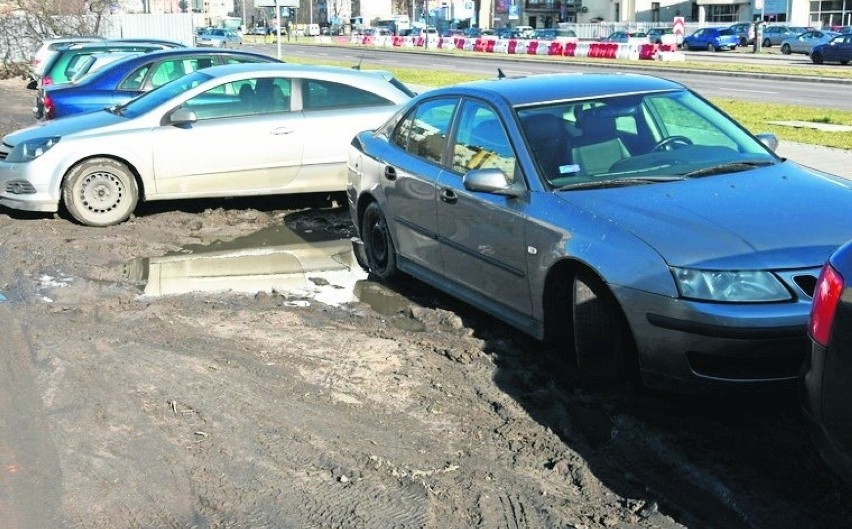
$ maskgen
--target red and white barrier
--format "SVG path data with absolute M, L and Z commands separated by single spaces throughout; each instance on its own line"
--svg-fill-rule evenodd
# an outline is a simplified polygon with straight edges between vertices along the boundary
M 600 59 L 643 60 L 684 60 L 683 54 L 679 52 L 675 44 L 655 44 L 617 43 L 570 40 L 545 41 L 514 39 L 507 40 L 490 38 L 443 37 L 430 35 L 427 42 L 424 36 L 362 36 L 352 35 L 350 43 L 358 45 L 382 47 L 427 48 L 451 52 L 457 50 L 479 53 L 550 56 L 578 57 Z

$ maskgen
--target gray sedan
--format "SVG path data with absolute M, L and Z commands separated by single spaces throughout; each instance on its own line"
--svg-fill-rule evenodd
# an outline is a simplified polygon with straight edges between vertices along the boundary
M 809 55 L 813 47 L 817 45 L 826 43 L 839 34 L 835 32 L 827 31 L 810 30 L 793 37 L 785 39 L 781 44 L 781 52 L 785 54 L 800 53 Z
M 218 66 L 200 70 L 148 92 L 124 104 L 104 110 L 75 115 L 8 134 L 0 147 L 0 205 L 20 210 L 57 212 L 61 203 L 76 220 L 86 225 L 103 226 L 123 221 L 134 211 L 137 201 L 203 197 L 224 197 L 287 193 L 343 191 L 346 179 L 346 150 L 353 136 L 363 129 L 380 125 L 414 94 L 387 72 L 290 64 L 256 63 Z
M 412 275 L 538 338 L 551 339 L 575 359 L 581 379 L 591 384 L 641 378 L 647 385 L 685 390 L 795 382 L 807 345 L 806 327 L 817 273 L 828 255 L 852 234 L 852 182 L 806 169 L 773 154 L 777 141 L 771 134 L 755 137 L 701 97 L 677 83 L 653 77 L 627 74 L 564 74 L 472 83 L 422 93 L 377 131 L 360 133 L 350 146 L 348 196 L 352 217 L 360 238 L 357 247 L 361 263 L 379 279 L 404 273 Z

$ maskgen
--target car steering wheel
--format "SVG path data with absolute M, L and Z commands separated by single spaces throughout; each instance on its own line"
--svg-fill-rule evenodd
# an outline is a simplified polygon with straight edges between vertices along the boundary
M 651 150 L 650 152 L 670 151 L 676 148 L 676 146 L 690 146 L 694 144 L 689 138 L 680 135 L 676 135 L 665 138 L 657 143 Z

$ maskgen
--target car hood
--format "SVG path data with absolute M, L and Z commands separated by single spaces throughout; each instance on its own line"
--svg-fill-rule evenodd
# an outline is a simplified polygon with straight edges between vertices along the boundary
M 65 137 L 74 134 L 110 126 L 115 124 L 128 122 L 127 118 L 102 110 L 69 116 L 64 118 L 48 121 L 26 128 L 11 133 L 4 138 L 4 142 L 12 146 L 29 139 L 55 136 Z
M 558 193 L 563 199 L 599 219 L 603 218 L 645 242 L 672 266 L 699 267 L 710 269 L 788 269 L 820 266 L 831 252 L 852 236 L 852 183 L 837 177 L 809 171 L 791 162 L 783 162 L 770 167 L 725 175 L 712 176 L 676 182 L 639 185 L 630 187 L 566 191 Z

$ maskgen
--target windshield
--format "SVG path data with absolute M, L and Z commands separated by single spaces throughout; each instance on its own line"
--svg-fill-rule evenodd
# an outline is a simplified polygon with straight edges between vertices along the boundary
M 675 180 L 750 170 L 757 166 L 774 164 L 781 161 L 775 154 L 714 106 L 687 89 L 561 103 L 517 110 L 527 144 L 543 179 L 554 188 L 591 187 L 611 182 L 624 185 Z
M 126 117 L 131 118 L 144 114 L 170 100 L 176 96 L 212 78 L 212 76 L 202 71 L 196 71 L 165 84 L 143 94 L 114 109 L 116 113 L 118 113 Z

